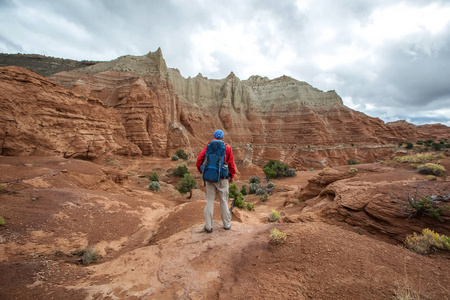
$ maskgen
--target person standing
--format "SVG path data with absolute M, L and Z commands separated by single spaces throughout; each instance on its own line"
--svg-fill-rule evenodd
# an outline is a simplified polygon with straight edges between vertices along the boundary
M 223 142 L 224 134 L 222 130 L 216 130 L 214 133 L 214 138 L 199 154 L 196 165 L 199 172 L 203 174 L 203 179 L 205 180 L 206 190 L 206 205 L 204 209 L 205 225 L 205 231 L 210 234 L 213 230 L 213 217 L 214 203 L 216 192 L 218 192 L 220 204 L 221 216 L 223 223 L 223 228 L 228 231 L 231 227 L 231 214 L 228 207 L 229 193 L 229 183 L 233 182 L 235 174 L 235 165 L 232 148 L 227 144 Z M 218 168 L 213 167 L 212 170 L 219 169 L 217 180 L 210 181 L 206 180 L 204 172 L 208 167 L 208 163 L 214 160 L 214 159 L 207 156 L 217 156 L 217 153 L 222 153 L 219 151 L 224 149 L 220 147 L 225 147 L 223 162 L 226 170 L 222 172 L 220 170 L 224 167 L 220 165 Z M 226 169 L 226 164 L 229 167 Z

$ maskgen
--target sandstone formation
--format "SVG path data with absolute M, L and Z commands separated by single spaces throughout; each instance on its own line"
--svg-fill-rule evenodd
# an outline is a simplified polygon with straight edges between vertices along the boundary
M 253 76 L 246 80 L 241 80 L 232 73 L 224 79 L 209 79 L 199 74 L 195 77 L 184 78 L 177 69 L 167 68 L 161 49 L 142 56 L 123 56 L 108 62 L 102 62 L 74 70 L 54 74 L 49 77 L 54 83 L 88 97 L 99 99 L 118 114 L 126 131 L 126 137 L 140 149 L 144 155 L 168 157 L 181 147 L 194 156 L 210 140 L 215 129 L 220 128 L 225 131 L 225 141 L 233 146 L 237 157 L 244 157 L 245 144 L 250 144 L 253 150 L 251 163 L 261 165 L 269 159 L 281 160 L 297 168 L 321 168 L 328 165 L 343 164 L 348 158 L 371 162 L 391 154 L 398 142 L 416 141 L 425 137 L 432 131 L 432 138 L 450 138 L 450 132 L 446 126 L 420 127 L 405 122 L 385 123 L 377 118 L 373 118 L 344 106 L 341 98 L 333 91 L 323 92 L 306 83 L 284 75 L 273 80 L 259 76 Z
M 441 211 L 441 222 L 435 219 L 430 215 L 419 215 L 415 217 L 407 212 L 404 207 L 407 206 L 407 196 L 419 199 L 425 196 L 435 195 L 448 197 L 450 190 L 450 183 L 443 178 L 443 181 L 427 181 L 424 175 L 420 175 L 411 170 L 390 167 L 379 164 L 357 165 L 358 171 L 357 175 L 348 173 L 348 167 L 342 167 L 324 170 L 309 179 L 307 185 L 297 190 L 292 197 L 301 201 L 301 205 L 288 207 L 292 199 L 286 201 L 286 214 L 292 214 L 295 210 L 298 215 L 289 217 L 290 222 L 296 220 L 301 221 L 307 219 L 311 213 L 317 214 L 333 224 L 333 221 L 344 222 L 352 226 L 402 242 L 410 232 L 419 232 L 424 228 L 429 228 L 446 235 L 450 235 L 450 212 Z M 448 198 L 440 206 L 448 205 Z M 448 161 L 443 164 L 447 166 Z
M 6 67 L 0 69 L 0 108 L 2 112 L 0 116 L 0 138 L 1 144 L 0 155 L 33 156 L 59 155 L 67 157 L 91 159 L 107 153 L 129 155 L 137 155 L 142 152 L 126 138 L 126 133 L 120 120 L 114 110 L 106 107 L 96 98 L 83 96 L 58 86 L 46 78 L 21 67 Z

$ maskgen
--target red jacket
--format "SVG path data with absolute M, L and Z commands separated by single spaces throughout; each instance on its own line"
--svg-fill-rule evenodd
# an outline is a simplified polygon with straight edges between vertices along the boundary
M 226 157 L 226 161 L 228 165 L 230 176 L 232 178 L 234 178 L 235 172 L 236 172 L 234 159 L 232 149 L 227 143 L 226 146 L 225 151 Z M 206 153 L 207 147 L 206 145 L 205 147 L 200 153 L 197 159 L 197 161 L 196 165 L 199 172 L 201 173 L 201 172 L 200 168 L 204 161 Z

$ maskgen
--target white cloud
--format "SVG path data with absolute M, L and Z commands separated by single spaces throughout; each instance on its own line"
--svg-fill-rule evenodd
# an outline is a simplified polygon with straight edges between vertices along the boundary
M 109 60 L 125 54 L 142 55 L 161 46 L 168 66 L 178 68 L 184 76 L 196 76 L 199 72 L 210 78 L 224 78 L 232 71 L 243 80 L 252 75 L 259 75 L 275 78 L 284 74 L 309 83 L 322 90 L 336 90 L 346 105 L 387 121 L 398 117 L 418 122 L 433 120 L 449 123 L 450 91 L 450 2 L 441 0 L 415 1 L 392 0 L 380 1 L 288 0 L 284 1 L 250 0 L 209 1 L 205 0 L 135 1 L 102 1 L 72 0 L 48 1 L 17 0 L 13 1 L 0 1 L 0 51 L 44 54 L 63 58 Z

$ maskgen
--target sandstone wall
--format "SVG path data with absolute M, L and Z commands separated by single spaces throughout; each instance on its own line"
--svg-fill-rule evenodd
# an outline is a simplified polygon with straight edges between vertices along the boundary
M 242 81 L 232 73 L 224 79 L 208 79 L 200 74 L 195 77 L 184 78 L 178 70 L 167 68 L 160 49 L 142 56 L 123 56 L 109 62 L 104 62 L 67 72 L 61 72 L 48 77 L 57 84 L 89 98 L 98 98 L 119 116 L 128 140 L 139 147 L 144 155 L 168 157 L 181 147 L 194 155 L 211 139 L 214 131 L 219 128 L 225 131 L 225 141 L 238 150 L 248 144 L 252 145 L 254 161 L 263 163 L 269 159 L 279 159 L 299 167 L 318 167 L 330 164 L 345 163 L 347 157 L 369 162 L 392 151 L 395 143 L 422 139 L 430 133 L 436 137 L 442 136 L 442 132 L 449 132 L 447 127 L 418 127 L 406 122 L 385 123 L 377 118 L 373 118 L 344 106 L 340 97 L 333 91 L 323 92 L 303 82 L 284 76 L 271 80 L 266 77 L 254 76 Z M 243 157 L 243 152 L 238 154 Z
M 43 156 L 52 155 L 61 155 L 65 157 L 95 158 L 99 156 L 108 154 L 139 155 L 142 151 L 127 139 L 125 130 L 113 109 L 107 108 L 96 98 L 85 97 L 72 91 L 61 88 L 44 77 L 21 67 L 0 68 L 0 127 L 0 155 L 26 156 L 31 155 Z

